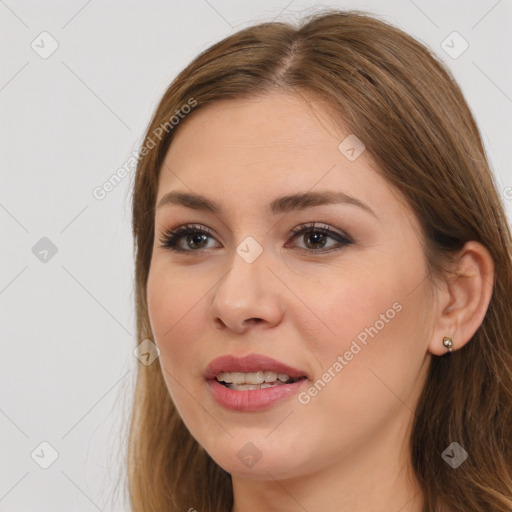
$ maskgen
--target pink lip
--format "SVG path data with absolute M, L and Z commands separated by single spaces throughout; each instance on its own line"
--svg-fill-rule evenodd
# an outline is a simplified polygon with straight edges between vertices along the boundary
M 277 403 L 297 393 L 300 388 L 309 380 L 304 372 L 262 355 L 253 354 L 243 357 L 237 357 L 232 355 L 222 356 L 211 361 L 206 370 L 205 375 L 209 389 L 213 397 L 218 404 L 228 409 L 246 412 L 268 409 Z M 289 384 L 284 384 L 269 388 L 240 391 L 230 389 L 221 384 L 216 378 L 219 373 L 226 372 L 239 372 L 248 373 L 258 371 L 270 371 L 285 374 L 295 378 L 305 377 L 300 380 Z
M 294 378 L 307 377 L 305 372 L 289 366 L 276 360 L 260 354 L 253 354 L 242 357 L 238 357 L 233 355 L 227 355 L 219 357 L 211 361 L 205 371 L 205 377 L 207 380 L 214 379 L 220 372 L 239 372 L 246 373 L 260 371 L 270 371 L 287 375 Z
M 244 412 L 258 411 L 270 408 L 279 402 L 297 393 L 299 389 L 309 381 L 305 378 L 289 384 L 278 385 L 274 387 L 254 390 L 237 391 L 227 388 L 215 379 L 208 380 L 207 384 L 213 397 L 218 404 L 228 409 Z

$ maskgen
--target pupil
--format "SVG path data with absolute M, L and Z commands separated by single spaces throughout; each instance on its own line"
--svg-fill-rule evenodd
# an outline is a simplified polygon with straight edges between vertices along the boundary
M 193 234 L 188 237 L 188 241 L 193 245 L 200 245 L 203 240 L 204 243 L 204 239 L 206 238 L 206 235 L 202 234 Z M 198 240 L 199 238 L 199 242 Z
M 315 240 L 312 242 L 310 242 L 314 245 L 322 245 L 323 241 L 324 243 L 323 237 L 325 237 L 326 236 L 322 233 L 319 232 L 309 233 L 308 238 L 310 240 Z

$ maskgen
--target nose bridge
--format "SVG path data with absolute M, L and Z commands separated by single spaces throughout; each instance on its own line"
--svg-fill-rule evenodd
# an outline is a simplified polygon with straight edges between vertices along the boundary
M 262 246 L 252 237 L 247 237 L 236 247 L 229 262 L 229 269 L 216 285 L 214 297 L 212 303 L 212 312 L 214 320 L 220 319 L 225 324 L 235 330 L 240 330 L 246 320 L 255 319 L 264 320 L 271 323 L 276 321 L 280 314 L 279 300 L 277 299 L 275 278 L 267 267 L 269 265 L 270 251 L 264 251 Z
M 264 280 L 268 282 L 268 276 L 264 275 L 269 272 L 265 265 L 268 264 L 268 254 L 264 254 L 263 249 L 260 244 L 258 249 L 253 241 L 249 240 L 243 240 L 236 248 L 230 261 L 230 268 L 228 272 L 220 282 L 217 288 L 216 296 L 228 301 L 234 306 L 236 302 L 240 305 L 247 304 L 258 297 L 265 286 Z M 266 280 L 262 279 L 267 276 Z

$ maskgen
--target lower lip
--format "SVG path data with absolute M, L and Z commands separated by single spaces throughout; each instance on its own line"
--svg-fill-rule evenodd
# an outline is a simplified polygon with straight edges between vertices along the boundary
M 251 411 L 257 411 L 267 409 L 286 399 L 297 393 L 301 386 L 303 386 L 307 379 L 302 379 L 290 384 L 277 385 L 273 387 L 254 390 L 247 390 L 239 391 L 230 389 L 221 384 L 215 378 L 207 381 L 212 395 L 216 402 L 227 409 L 246 412 Z

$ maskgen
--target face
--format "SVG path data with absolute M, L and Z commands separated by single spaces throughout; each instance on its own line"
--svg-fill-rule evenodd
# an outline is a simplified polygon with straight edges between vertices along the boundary
M 192 435 L 221 467 L 235 476 L 254 479 L 290 478 L 315 472 L 354 459 L 364 451 L 383 459 L 403 444 L 424 381 L 432 321 L 429 316 L 432 300 L 418 221 L 394 189 L 380 176 L 367 152 L 350 152 L 351 138 L 339 147 L 350 133 L 328 121 L 326 108 L 313 99 L 275 93 L 264 97 L 220 102 L 199 110 L 178 129 L 161 169 L 157 198 L 155 221 L 155 237 L 147 289 L 149 316 L 165 382 L 178 411 Z M 202 201 L 167 196 L 172 191 L 204 196 L 218 208 L 214 212 Z M 291 195 L 332 193 L 331 202 L 321 197 L 279 200 Z

